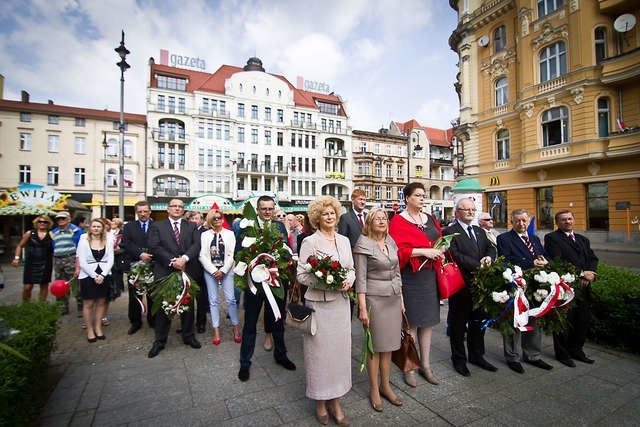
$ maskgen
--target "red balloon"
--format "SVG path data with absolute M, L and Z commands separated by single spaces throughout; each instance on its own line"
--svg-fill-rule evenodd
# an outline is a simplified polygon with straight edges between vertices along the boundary
M 62 279 L 60 279 L 51 283 L 50 288 L 50 293 L 55 296 L 57 297 L 61 297 L 65 296 L 68 292 L 70 287 L 69 283 Z

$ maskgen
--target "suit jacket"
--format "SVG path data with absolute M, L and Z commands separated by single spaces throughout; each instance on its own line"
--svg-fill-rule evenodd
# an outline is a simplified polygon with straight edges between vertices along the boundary
M 497 251 L 488 239 L 484 230 L 477 226 L 472 226 L 477 239 L 477 244 L 471 240 L 466 229 L 461 226 L 457 220 L 454 224 L 448 227 L 443 230 L 443 235 L 450 235 L 458 232 L 460 236 L 455 236 L 452 240 L 450 250 L 451 255 L 458 265 L 468 285 L 471 281 L 473 272 L 480 267 L 480 260 L 486 256 L 496 259 Z
M 146 235 L 142 230 L 138 220 L 127 222 L 123 227 L 123 235 L 121 245 L 124 249 L 125 254 L 129 262 L 135 262 L 140 261 L 140 255 L 144 252 L 150 253 L 148 238 L 150 229 L 153 222 L 149 220 Z
M 396 295 L 400 295 L 402 285 L 396 244 L 390 236 L 386 237 L 385 243 L 389 251 L 388 255 L 383 252 L 375 241 L 366 236 L 361 235 L 353 249 L 353 254 L 356 277 L 355 287 L 357 293 L 363 293 L 368 295 L 387 296 Z
M 534 261 L 538 255 L 543 255 L 546 259 L 550 258 L 544 249 L 540 240 L 536 235 L 528 234 L 528 238 L 533 245 L 535 252 L 535 257 L 531 253 L 520 236 L 513 229 L 501 234 L 497 237 L 498 255 L 504 255 L 509 263 L 520 266 L 523 269 L 529 269 L 534 267 Z
M 568 237 L 561 229 L 556 231 L 546 234 L 544 238 L 545 244 L 545 248 L 549 255 L 552 259 L 559 258 L 566 260 L 581 270 L 596 271 L 598 264 L 598 258 L 590 247 L 590 243 L 587 238 L 579 234 L 574 233 L 575 238 L 575 242 Z
M 351 247 L 355 246 L 362 232 L 362 227 L 355 212 L 352 208 L 349 208 L 347 212 L 341 216 L 338 225 L 338 233 L 349 238 L 350 243 Z M 363 214 L 363 221 L 365 219 Z
M 148 232 L 148 241 L 150 250 L 154 257 L 154 274 L 156 278 L 161 278 L 175 270 L 169 266 L 171 260 L 186 254 L 189 258 L 185 271 L 196 281 L 201 281 L 201 277 L 198 275 L 201 270 L 198 259 L 200 248 L 200 232 L 196 229 L 195 224 L 183 219 L 180 226 L 180 245 L 177 244 L 173 231 L 171 220 L 167 219 L 162 221 L 152 223 Z

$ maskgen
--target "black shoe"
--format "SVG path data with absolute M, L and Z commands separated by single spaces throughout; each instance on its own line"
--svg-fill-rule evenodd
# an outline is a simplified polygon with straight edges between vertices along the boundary
M 471 374 L 469 370 L 464 362 L 457 362 L 459 363 L 454 363 L 454 367 L 455 371 L 459 373 L 461 375 L 467 377 L 469 377 Z
M 199 325 L 201 326 L 197 326 L 197 332 L 200 333 L 204 333 L 205 331 L 205 326 L 203 325 Z
M 164 348 L 164 345 L 163 345 L 159 343 L 154 343 L 151 350 L 150 350 L 148 354 L 148 358 L 153 358 L 157 356 Z
M 96 335 L 96 339 L 101 340 L 106 340 L 106 336 L 104 335 Z
M 141 329 L 141 326 L 139 325 L 132 325 L 129 329 L 127 333 L 130 335 L 135 334 L 137 331 Z
M 93 337 L 95 338 L 87 338 L 87 340 L 89 343 L 93 343 L 97 342 L 97 337 Z
M 521 364 L 522 363 L 516 362 L 507 362 L 508 367 L 512 370 L 518 373 L 522 374 L 524 373 L 524 369 Z
M 185 345 L 188 345 L 195 349 L 197 349 L 201 348 L 201 343 L 194 337 L 189 340 L 184 342 Z
M 539 360 L 527 361 L 525 362 L 544 370 L 549 370 L 553 369 L 553 366 L 545 362 L 541 359 L 537 359 Z
M 574 359 L 587 364 L 592 364 L 596 361 L 592 359 L 583 354 L 580 355 L 572 355 L 571 357 Z
M 296 370 L 296 365 L 287 358 L 285 357 L 286 358 L 280 360 L 276 360 L 276 363 L 280 365 L 284 368 L 292 371 Z
M 475 359 L 473 360 L 469 359 L 469 363 L 473 364 L 485 370 L 492 372 L 495 372 L 499 369 L 493 365 L 484 359 L 485 358 L 479 357 L 481 358 Z
M 575 362 L 571 359 L 565 359 L 561 360 L 557 360 L 561 363 L 569 367 L 576 367 L 576 366 Z
M 249 367 L 241 367 L 238 374 L 238 377 L 240 381 L 245 382 L 249 380 L 250 376 L 250 374 Z
M 177 334 L 181 334 L 183 330 L 182 330 L 181 326 L 180 328 L 177 328 L 176 331 Z

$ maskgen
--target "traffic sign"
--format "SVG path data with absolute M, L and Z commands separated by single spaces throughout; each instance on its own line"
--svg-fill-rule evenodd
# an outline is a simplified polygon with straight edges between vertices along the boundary
M 501 199 L 499 195 L 500 194 L 494 194 L 494 196 L 492 198 L 492 204 L 496 205 L 501 204 Z

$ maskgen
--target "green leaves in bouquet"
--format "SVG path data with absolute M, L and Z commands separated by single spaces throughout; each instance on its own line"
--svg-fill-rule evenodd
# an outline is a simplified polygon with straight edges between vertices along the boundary
M 452 239 L 457 236 L 461 234 L 459 233 L 454 233 L 452 234 L 443 236 L 439 238 L 436 242 L 433 247 L 436 249 L 441 248 L 445 248 L 443 249 L 448 250 L 450 247 Z
M 158 310 L 162 308 L 162 302 L 164 301 L 175 302 L 177 296 L 181 294 L 183 289 L 182 273 L 179 271 L 174 271 L 153 283 L 152 291 L 153 305 L 151 309 L 152 314 L 155 315 Z M 191 277 L 187 274 L 190 281 L 190 287 L 185 294 L 191 295 L 191 301 L 195 298 L 196 293 L 200 290 L 198 283 Z
M 504 271 L 508 268 L 514 267 L 502 256 L 496 259 L 492 264 L 480 267 L 474 274 L 472 285 L 470 288 L 472 294 L 473 306 L 475 310 L 480 310 L 485 313 L 486 319 L 494 319 L 498 318 L 491 326 L 500 330 L 503 335 L 513 335 L 515 331 L 513 325 L 513 308 L 511 307 L 505 312 L 506 304 L 499 303 L 493 300 L 492 293 L 506 291 L 512 296 L 511 284 L 507 283 L 503 275 Z

